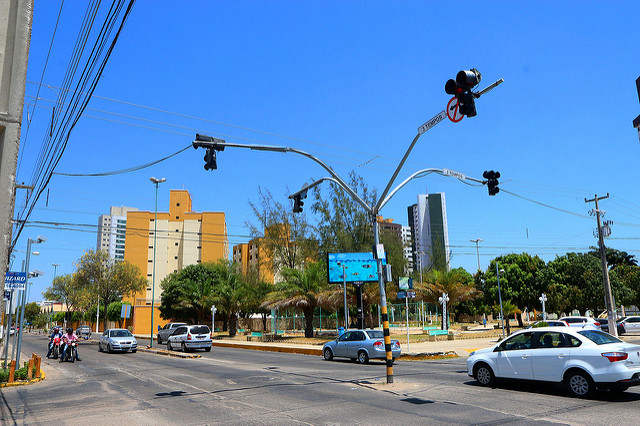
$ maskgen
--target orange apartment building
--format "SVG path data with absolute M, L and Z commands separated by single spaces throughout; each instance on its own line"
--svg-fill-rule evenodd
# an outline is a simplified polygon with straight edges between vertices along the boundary
M 229 254 L 228 239 L 224 212 L 205 212 L 199 213 L 192 211 L 192 200 L 188 190 L 171 190 L 169 212 L 158 212 L 156 225 L 154 211 L 127 211 L 125 250 L 125 260 L 139 267 L 142 273 L 146 275 L 148 283 L 146 289 L 125 299 L 133 304 L 133 332 L 142 335 L 151 333 L 151 308 L 152 292 L 154 295 L 154 327 L 165 324 L 169 319 L 160 318 L 159 309 L 162 291 L 160 284 L 166 276 L 188 265 L 204 262 L 214 262 L 219 259 L 228 259 Z M 155 260 L 155 291 L 152 288 L 154 269 L 154 229 L 157 224 L 157 232 Z

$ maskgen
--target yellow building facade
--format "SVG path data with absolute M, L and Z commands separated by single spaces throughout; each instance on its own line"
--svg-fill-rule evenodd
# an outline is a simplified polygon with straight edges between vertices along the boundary
M 191 195 L 185 190 L 171 190 L 169 212 L 157 212 L 157 224 L 155 220 L 155 212 L 141 211 L 131 211 L 127 213 L 125 248 L 125 260 L 138 266 L 147 279 L 147 288 L 125 299 L 133 304 L 133 332 L 142 335 L 151 333 L 151 300 L 154 295 L 154 329 L 170 320 L 160 318 L 159 308 L 162 290 L 160 284 L 166 276 L 183 268 L 188 265 L 204 262 L 213 262 L 219 259 L 229 259 L 229 250 L 225 216 L 224 212 L 193 212 Z M 154 269 L 154 229 L 156 228 L 155 264 Z M 152 288 L 155 274 L 155 288 Z

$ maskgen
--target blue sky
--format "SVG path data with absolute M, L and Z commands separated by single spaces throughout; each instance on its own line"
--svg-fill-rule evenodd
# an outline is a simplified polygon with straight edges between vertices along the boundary
M 461 69 L 477 68 L 482 74 L 481 88 L 502 77 L 506 82 L 476 102 L 478 115 L 455 124 L 446 120 L 422 136 L 397 181 L 423 168 L 448 168 L 479 179 L 485 169 L 501 171 L 500 187 L 519 196 L 504 193 L 489 198 L 486 188 L 464 185 L 455 179 L 432 175 L 409 183 L 381 212 L 406 226 L 406 208 L 423 192 L 446 192 L 452 264 L 474 272 L 477 267 L 475 244 L 468 240 L 480 238 L 480 265 L 483 270 L 496 255 L 527 251 L 548 261 L 568 251 L 586 251 L 594 244 L 595 221 L 583 199 L 611 193 L 600 205 L 614 225 L 607 245 L 640 256 L 639 138 L 631 123 L 640 111 L 634 80 L 640 75 L 637 21 L 640 3 L 631 1 L 477 2 L 465 10 L 448 2 L 402 1 L 309 2 L 207 1 L 171 2 L 138 0 L 84 115 L 74 130 L 56 172 L 73 173 L 105 172 L 143 164 L 173 153 L 189 145 L 197 131 L 235 142 L 292 146 L 318 156 L 344 178 L 353 169 L 372 187 L 382 191 L 420 125 L 444 109 L 449 99 L 443 85 Z M 97 225 L 98 215 L 108 214 L 110 205 L 153 210 L 155 192 L 149 176 L 166 178 L 159 191 L 159 211 L 168 210 L 169 189 L 189 189 L 195 211 L 225 211 L 231 247 L 248 239 L 247 221 L 255 221 L 247 202 L 256 200 L 259 185 L 281 199 L 307 182 L 327 175 L 319 166 L 300 156 L 230 148 L 218 154 L 218 171 L 203 170 L 203 150 L 189 150 L 171 159 L 141 171 L 110 177 L 52 177 L 47 201 L 43 195 L 29 220 Z M 44 67 L 61 2 L 36 0 L 27 80 L 24 118 L 32 120 L 27 138 L 23 127 L 18 181 L 28 183 L 49 121 L 56 90 L 42 87 L 36 109 L 33 102 Z M 57 274 L 70 273 L 84 250 L 96 247 L 95 227 L 82 232 L 27 226 L 16 248 L 26 251 L 26 237 L 47 236 L 30 265 L 47 273 L 35 280 L 29 298 L 37 301 L 54 276 L 53 262 L 60 264 Z M 60 88 L 87 3 L 66 1 L 42 83 Z M 13 270 L 18 270 L 24 253 L 17 252 Z M 573 213 L 554 210 L 520 197 Z

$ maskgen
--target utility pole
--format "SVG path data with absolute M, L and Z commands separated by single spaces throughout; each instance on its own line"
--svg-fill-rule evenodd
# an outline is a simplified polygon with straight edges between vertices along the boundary
M 616 315 L 615 303 L 610 285 L 607 261 L 606 256 L 606 250 L 604 242 L 604 237 L 601 222 L 601 217 L 605 212 L 599 210 L 598 201 L 600 200 L 609 198 L 609 192 L 607 195 L 603 197 L 598 197 L 596 193 L 595 198 L 588 200 L 585 197 L 585 203 L 595 202 L 595 209 L 589 212 L 596 216 L 599 248 L 603 273 L 603 280 L 605 295 L 605 301 L 608 314 L 608 324 L 613 324 L 613 326 L 609 326 L 609 333 L 617 338 Z
M 633 125 L 638 131 L 639 137 L 640 139 L 640 115 L 633 120 Z M 640 101 L 640 78 L 639 76 L 636 80 L 636 85 L 639 99 Z
M 33 14 L 33 0 L 2 0 L 0 4 L 0 35 L 0 59 L 0 127 L 0 201 L 0 269 L 0 283 L 4 289 L 5 273 L 8 269 L 12 236 L 13 216 L 15 200 L 15 180 L 18 156 L 24 101 L 27 66 Z M 0 303 L 0 319 L 4 317 L 5 308 L 4 303 Z

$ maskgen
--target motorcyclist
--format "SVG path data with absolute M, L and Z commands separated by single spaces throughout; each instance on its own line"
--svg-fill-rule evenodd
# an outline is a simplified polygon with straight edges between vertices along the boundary
M 50 339 L 48 347 L 48 351 L 46 357 L 46 358 L 50 358 L 51 354 L 53 350 L 53 345 L 55 337 L 62 338 L 62 332 L 61 332 L 59 327 L 55 326 L 53 330 L 51 336 L 50 334 Z
M 78 342 L 78 338 L 71 327 L 66 329 L 66 334 L 62 335 L 63 346 L 61 354 L 65 354 L 68 346 L 71 342 Z M 78 346 L 76 344 L 76 361 L 80 361 L 78 350 L 77 351 Z M 62 362 L 65 357 L 61 355 L 60 362 Z

